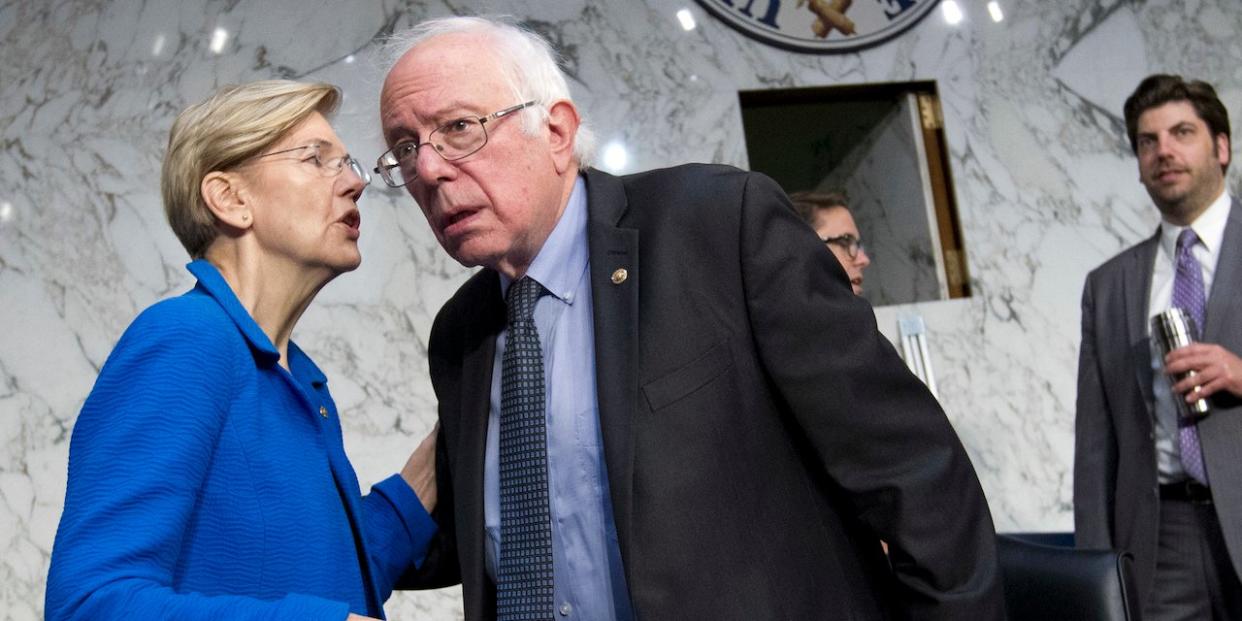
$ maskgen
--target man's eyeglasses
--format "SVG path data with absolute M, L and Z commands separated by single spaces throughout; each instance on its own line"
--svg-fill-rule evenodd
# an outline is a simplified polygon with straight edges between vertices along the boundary
M 366 184 L 371 182 L 371 174 L 362 166 L 360 162 L 348 154 L 331 158 L 323 158 L 321 152 L 321 144 L 317 143 L 310 144 L 259 155 L 254 158 L 256 160 L 289 153 L 302 152 L 297 158 L 303 161 L 313 163 L 318 173 L 324 177 L 333 177 L 340 174 L 346 166 Z
M 529 101 L 493 113 L 483 117 L 467 117 L 454 120 L 439 126 L 429 134 L 424 142 L 407 141 L 399 143 L 379 157 L 374 171 L 381 175 L 386 184 L 392 187 L 405 186 L 417 177 L 416 166 L 418 149 L 429 144 L 445 161 L 455 161 L 473 154 L 485 146 L 488 140 L 486 124 L 533 105 L 536 101 Z
M 843 235 L 825 238 L 821 238 L 821 241 L 830 246 L 837 246 L 845 250 L 851 259 L 857 258 L 858 253 L 865 250 L 862 240 L 851 234 L 843 234 Z

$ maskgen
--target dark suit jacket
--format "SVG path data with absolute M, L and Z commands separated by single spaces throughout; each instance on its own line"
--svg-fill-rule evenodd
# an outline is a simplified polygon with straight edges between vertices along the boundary
M 1151 359 L 1147 324 L 1152 273 L 1160 233 L 1114 257 L 1088 275 L 1082 300 L 1082 339 L 1079 362 L 1074 479 L 1076 541 L 1079 546 L 1128 550 L 1134 555 L 1139 595 L 1146 602 L 1153 583 L 1157 549 L 1159 506 Z M 1212 401 L 1213 413 L 1198 424 L 1203 454 L 1216 509 L 1235 570 L 1242 567 L 1242 403 L 1224 394 Z M 1242 354 L 1242 206 L 1235 198 L 1229 214 L 1206 311 L 1203 340 Z
M 940 407 L 877 331 L 869 304 L 854 296 L 836 259 L 795 215 L 782 191 L 768 178 L 721 166 L 692 165 L 619 178 L 595 171 L 587 173 L 591 285 L 593 294 L 597 384 L 603 444 L 622 557 L 636 616 L 645 620 L 812 619 L 1000 619 L 1003 613 L 990 515 L 974 470 Z M 463 286 L 438 314 L 430 343 L 431 374 L 441 409 L 440 518 L 446 538 L 439 561 L 451 561 L 455 547 L 460 568 L 467 619 L 494 619 L 495 589 L 484 568 L 483 460 L 495 339 L 505 320 L 497 273 L 484 269 Z M 890 542 L 893 572 L 882 555 L 879 539 Z M 618 285 L 609 278 L 620 267 L 629 277 Z

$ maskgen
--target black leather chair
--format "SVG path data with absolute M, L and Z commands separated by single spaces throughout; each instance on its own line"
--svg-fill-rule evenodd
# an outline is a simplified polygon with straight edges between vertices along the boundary
M 1139 621 L 1141 617 L 1135 589 L 1130 554 L 1108 550 L 1090 550 L 1044 545 L 1005 535 L 997 537 L 999 561 L 1003 576 L 1007 612 L 1009 621 Z

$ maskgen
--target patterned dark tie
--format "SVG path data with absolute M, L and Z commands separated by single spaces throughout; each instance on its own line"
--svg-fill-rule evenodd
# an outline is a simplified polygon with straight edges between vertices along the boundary
M 1194 320 L 1197 332 L 1194 336 L 1196 340 L 1201 338 L 1205 320 L 1206 300 L 1201 265 L 1191 251 L 1199 239 L 1192 229 L 1186 228 L 1179 235 L 1176 248 L 1175 272 L 1171 306 L 1184 309 Z M 1194 421 L 1180 420 L 1179 445 L 1183 467 L 1191 478 L 1206 485 L 1207 481 L 1197 426 Z M 1183 396 L 1174 394 L 1174 398 L 1183 398 Z
M 508 330 L 502 362 L 500 433 L 500 508 L 501 540 L 497 590 L 497 612 L 499 621 L 545 621 L 553 618 L 553 567 L 548 488 L 544 372 L 540 340 L 532 317 L 536 303 L 546 291 L 539 283 L 526 276 L 511 284 L 506 296 L 508 311 Z

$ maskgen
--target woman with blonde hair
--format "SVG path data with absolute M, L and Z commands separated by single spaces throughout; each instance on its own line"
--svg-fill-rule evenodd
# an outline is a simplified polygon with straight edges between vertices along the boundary
M 340 93 L 333 85 L 266 81 L 222 88 L 213 97 L 182 112 L 172 127 L 162 174 L 162 196 L 170 226 L 194 260 L 187 266 L 198 282 L 188 293 L 153 305 L 138 316 L 114 348 L 77 420 L 71 442 L 66 503 L 53 550 L 46 597 L 47 619 L 165 618 L 170 619 L 344 619 L 358 615 L 383 617 L 382 605 L 401 576 L 422 561 L 436 528 L 429 515 L 436 502 L 433 431 L 412 454 L 401 473 L 376 484 L 365 498 L 343 448 L 340 421 L 324 375 L 290 337 L 297 321 L 324 284 L 360 265 L 358 201 L 370 176 L 346 151 L 327 120 L 339 103 Z

